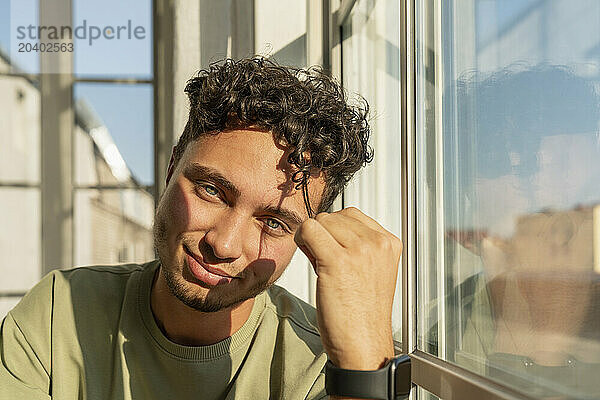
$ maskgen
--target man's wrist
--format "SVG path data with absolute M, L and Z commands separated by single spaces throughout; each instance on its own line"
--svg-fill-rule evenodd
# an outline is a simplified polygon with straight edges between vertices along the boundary
M 364 346 L 348 346 L 348 350 L 342 352 L 329 354 L 328 355 L 329 360 L 338 368 L 353 370 L 376 370 L 382 368 L 385 364 L 395 356 L 393 342 L 390 338 L 389 343 L 387 343 L 377 348 Z
M 386 365 L 388 361 L 394 357 L 393 351 L 384 355 L 374 356 L 370 355 L 362 357 L 358 355 L 351 355 L 347 357 L 341 357 L 337 358 L 333 357 L 328 358 L 332 364 L 341 369 L 369 371 L 370 370 L 377 370 Z

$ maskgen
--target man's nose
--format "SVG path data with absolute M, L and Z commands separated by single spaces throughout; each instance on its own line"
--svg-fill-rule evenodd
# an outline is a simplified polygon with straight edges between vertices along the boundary
M 219 218 L 211 229 L 206 233 L 205 240 L 211 247 L 215 256 L 220 259 L 226 259 L 230 260 L 239 258 L 242 254 L 244 234 L 244 217 L 232 211 Z

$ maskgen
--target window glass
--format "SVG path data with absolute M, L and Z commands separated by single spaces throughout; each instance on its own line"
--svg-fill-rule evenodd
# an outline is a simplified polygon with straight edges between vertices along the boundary
M 154 209 L 154 200 L 151 193 L 154 160 L 153 145 L 153 94 L 151 85 L 144 84 L 128 85 L 117 84 L 77 83 L 74 88 L 75 102 L 74 153 L 74 175 L 76 187 L 74 195 L 74 264 L 107 264 L 127 262 L 141 262 L 149 260 L 154 256 L 151 231 Z M 85 185 L 112 188 L 101 190 L 76 188 Z M 118 186 L 134 187 L 131 189 L 117 189 Z
M 347 20 L 342 27 L 342 64 L 344 88 L 350 93 L 360 93 L 370 105 L 370 121 L 372 132 L 370 143 L 374 150 L 374 161 L 360 171 L 344 192 L 344 207 L 355 206 L 376 220 L 385 228 L 400 238 L 401 234 L 400 139 L 400 107 L 399 46 L 400 28 L 398 22 L 400 18 L 399 2 L 394 0 L 361 0 L 355 4 Z M 399 276 L 394 302 L 393 327 L 395 340 L 401 340 L 401 282 Z M 351 99 L 358 102 L 358 98 Z
M 2 62 L 0 69 L 1 72 L 6 72 L 7 63 L 10 46 L 10 0 L 0 0 L 0 59 Z
M 36 188 L 8 187 L 0 187 L 0 220 L 4 229 L 0 229 L 0 276 L 0 299 L 2 293 L 14 293 L 25 292 L 39 280 L 41 267 L 41 251 L 40 247 L 41 227 L 41 215 L 40 190 Z
M 113 185 L 134 182 L 141 185 L 152 185 L 154 179 L 153 130 L 153 93 L 152 86 L 147 84 L 126 85 L 122 84 L 76 83 L 74 87 L 75 107 L 74 150 L 74 171 L 76 184 L 91 185 Z
M 154 210 L 154 200 L 151 194 L 142 188 L 138 189 L 108 189 L 104 190 L 88 189 L 76 190 L 74 198 L 74 265 L 95 264 L 112 264 L 128 262 L 144 262 L 154 259 L 154 254 L 152 236 L 152 225 Z
M 600 391 L 597 373 L 600 362 L 600 140 L 599 131 L 600 45 L 600 2 L 591 0 L 507 1 L 417 1 L 416 16 L 417 122 L 417 314 L 418 348 L 531 395 L 541 397 L 595 398 Z
M 0 75 L 0 122 L 0 185 L 11 184 L 37 184 L 40 180 L 40 96 L 39 83 L 23 77 Z
M 95 77 L 152 79 L 152 36 L 152 1 L 148 0 L 127 1 L 115 0 L 94 1 L 80 0 L 73 0 L 73 21 L 74 61 L 75 75 L 79 77 Z
M 421 400 L 439 400 L 439 398 L 433 394 L 424 389 L 420 387 L 416 387 L 412 392 L 416 399 Z
M 39 24 L 39 0 L 0 0 L 0 73 L 5 72 L 37 74 L 40 70 L 40 58 L 37 49 L 39 45 L 39 40 L 38 33 L 36 29 Z

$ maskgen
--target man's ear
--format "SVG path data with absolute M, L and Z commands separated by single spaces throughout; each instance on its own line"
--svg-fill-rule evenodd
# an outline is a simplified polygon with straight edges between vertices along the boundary
M 175 168 L 174 155 L 175 150 L 175 146 L 173 146 L 171 156 L 168 167 L 167 171 L 165 187 L 167 187 L 171 178 Z

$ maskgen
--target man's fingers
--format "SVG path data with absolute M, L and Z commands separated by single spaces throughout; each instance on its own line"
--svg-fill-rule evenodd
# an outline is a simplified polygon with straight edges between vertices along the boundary
M 308 219 L 302 223 L 295 234 L 294 239 L 299 248 L 304 252 L 311 261 L 316 270 L 316 261 L 326 259 L 331 256 L 332 252 L 341 247 L 339 243 L 335 239 L 316 219 Z M 308 250 L 310 254 L 306 254 Z
M 354 207 L 349 207 L 339 211 L 340 214 L 348 217 L 360 222 L 375 232 L 367 235 L 372 238 L 377 237 L 382 238 L 385 242 L 389 242 L 394 250 L 400 252 L 402 251 L 402 243 L 399 238 L 394 235 L 384 228 L 376 221 L 362 212 L 358 209 Z M 362 238 L 365 233 L 359 234 Z
M 339 214 L 353 218 L 361 222 L 370 228 L 379 232 L 384 233 L 388 233 L 388 231 L 384 228 L 376 221 L 358 209 L 354 207 L 349 207 L 342 210 L 338 212 L 341 213 Z
M 315 273 L 317 273 L 317 265 L 315 257 L 312 254 L 304 245 L 298 245 L 298 247 L 305 255 L 309 260 L 312 266 Z
M 363 240 L 362 237 L 365 236 L 365 232 L 361 232 L 361 229 L 357 229 L 356 224 L 354 219 L 338 214 L 318 213 L 315 218 L 331 235 L 343 248 L 351 248 L 355 246 L 359 246 Z

